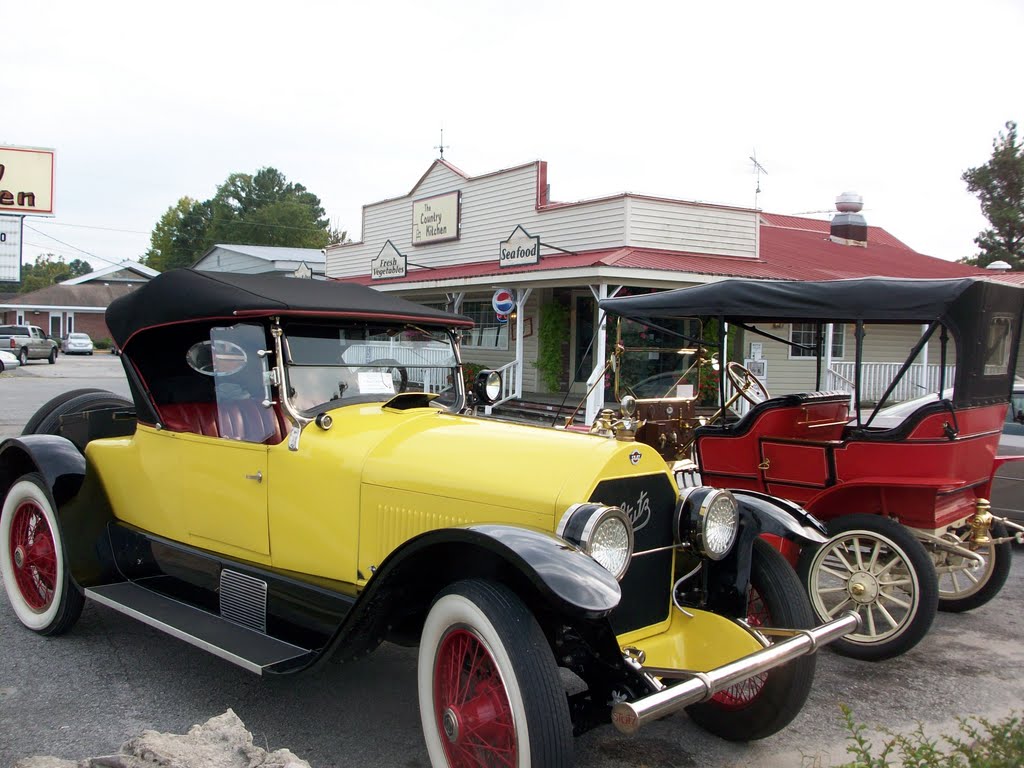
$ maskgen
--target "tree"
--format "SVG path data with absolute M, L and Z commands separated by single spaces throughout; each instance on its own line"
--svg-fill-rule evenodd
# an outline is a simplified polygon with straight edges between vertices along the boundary
M 73 259 L 70 263 L 66 263 L 63 258 L 51 253 L 37 255 L 35 263 L 22 265 L 22 278 L 18 293 L 26 293 L 50 286 L 65 280 L 91 273 L 93 269 L 89 263 L 80 259 Z
M 1009 121 L 993 142 L 993 154 L 987 163 L 964 172 L 962 177 L 970 191 L 978 196 L 983 213 L 992 227 L 983 231 L 974 239 L 981 252 L 974 257 L 963 259 L 962 262 L 984 267 L 996 260 L 1007 261 L 1015 271 L 1024 269 L 1024 146 L 1018 139 L 1016 122 Z
M 143 264 L 161 272 L 191 265 L 208 246 L 208 232 L 211 215 L 209 202 L 202 203 L 188 197 L 183 197 L 165 212 L 151 234 L 151 244 L 149 249 L 141 260 Z
M 254 174 L 233 173 L 218 188 L 213 198 L 202 203 L 184 196 L 163 215 L 151 234 L 151 246 L 143 260 L 147 266 L 163 271 L 192 264 L 211 246 L 218 243 L 316 248 L 324 248 L 338 232 L 331 230 L 318 197 L 299 184 L 291 183 L 277 169 L 266 167 Z

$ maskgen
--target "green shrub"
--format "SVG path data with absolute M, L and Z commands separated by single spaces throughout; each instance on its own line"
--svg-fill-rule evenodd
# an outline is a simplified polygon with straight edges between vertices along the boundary
M 866 725 L 856 723 L 849 708 L 842 704 L 842 710 L 851 743 L 845 750 L 854 757 L 854 761 L 844 764 L 842 768 L 968 768 L 1018 768 L 1024 764 L 1024 724 L 1015 712 L 995 723 L 980 717 L 956 718 L 961 732 L 966 739 L 958 735 L 944 736 L 939 739 L 930 739 L 924 733 L 922 723 L 910 734 L 896 734 L 884 728 L 880 731 L 888 737 L 876 757 L 872 743 L 866 739 Z
M 94 348 L 101 350 L 106 350 L 111 348 L 113 344 L 112 340 L 108 337 L 94 341 Z

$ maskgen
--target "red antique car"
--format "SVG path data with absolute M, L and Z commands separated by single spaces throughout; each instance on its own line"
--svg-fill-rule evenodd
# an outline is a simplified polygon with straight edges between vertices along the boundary
M 937 609 L 963 612 L 988 602 L 1004 585 L 1012 559 L 1010 530 L 1020 540 L 1024 527 L 990 514 L 988 501 L 994 472 L 1007 458 L 995 459 L 1013 383 L 1024 301 L 1023 289 L 984 279 L 909 280 L 866 278 L 815 282 L 732 280 L 696 287 L 602 301 L 600 308 L 627 321 L 643 323 L 656 334 L 669 334 L 688 317 L 712 319 L 702 327 L 729 330 L 715 339 L 683 337 L 687 346 L 717 347 L 716 360 L 725 360 L 730 337 L 741 331 L 769 344 L 789 345 L 816 357 L 815 376 L 807 392 L 771 397 L 758 377 L 736 361 L 726 364 L 718 401 L 728 405 L 743 397 L 750 406 L 740 418 L 700 426 L 686 400 L 668 399 L 674 419 L 643 417 L 656 412 L 658 400 L 638 399 L 638 439 L 655 444 L 667 459 L 694 459 L 704 484 L 766 493 L 794 501 L 827 525 L 830 540 L 820 546 L 795 547 L 792 542 L 779 542 L 799 571 L 821 621 L 853 607 L 862 616 L 861 630 L 835 643 L 837 650 L 862 659 L 884 659 L 909 650 L 927 633 Z M 865 334 L 867 324 L 924 328 L 877 402 L 868 408 L 861 397 Z M 929 341 L 941 357 L 935 395 L 897 418 L 886 417 L 885 406 L 901 381 L 907 378 Z M 852 391 L 828 391 L 824 354 L 827 323 L 852 324 L 856 351 Z M 796 344 L 776 330 L 791 322 L 815 327 L 811 344 Z M 945 380 L 955 359 L 955 373 Z

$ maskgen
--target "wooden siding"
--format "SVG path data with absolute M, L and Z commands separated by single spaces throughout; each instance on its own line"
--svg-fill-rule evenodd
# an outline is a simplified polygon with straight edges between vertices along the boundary
M 632 198 L 630 204 L 628 246 L 678 250 L 693 253 L 747 257 L 756 257 L 756 244 L 757 215 L 752 211 L 722 209 L 684 204 L 672 201 Z
M 473 179 L 464 179 L 443 166 L 434 166 L 410 195 L 364 206 L 361 241 L 328 248 L 326 268 L 329 277 L 342 278 L 367 275 L 370 263 L 388 240 L 412 263 L 438 268 L 498 259 L 498 244 L 508 238 L 518 224 L 550 246 L 576 252 L 635 246 L 715 255 L 756 256 L 755 212 L 623 195 L 586 202 L 537 208 L 538 164 L 533 164 Z M 462 192 L 460 240 L 419 246 L 412 246 L 412 207 L 415 200 L 458 190 Z M 558 259 L 558 251 L 542 247 L 542 258 Z
M 750 342 L 762 343 L 762 356 L 768 363 L 766 385 L 771 395 L 810 391 L 814 389 L 816 364 L 815 358 L 791 358 L 789 346 L 747 332 L 744 336 L 744 358 L 749 357 Z M 920 336 L 920 325 L 910 326 L 867 324 L 863 358 L 864 363 L 879 362 L 903 362 Z M 845 327 L 845 353 L 841 360 L 845 362 L 855 362 L 854 326 L 848 323 Z M 928 365 L 938 365 L 940 361 L 940 342 L 936 336 L 929 342 Z M 760 325 L 766 332 L 785 338 L 789 337 L 790 325 L 786 324 L 781 328 L 774 328 L 769 325 Z M 948 350 L 947 365 L 955 364 L 955 351 L 951 342 Z
M 219 248 L 214 250 L 199 262 L 194 265 L 194 269 L 229 272 L 241 274 L 257 274 L 273 270 L 273 264 L 265 260 Z

